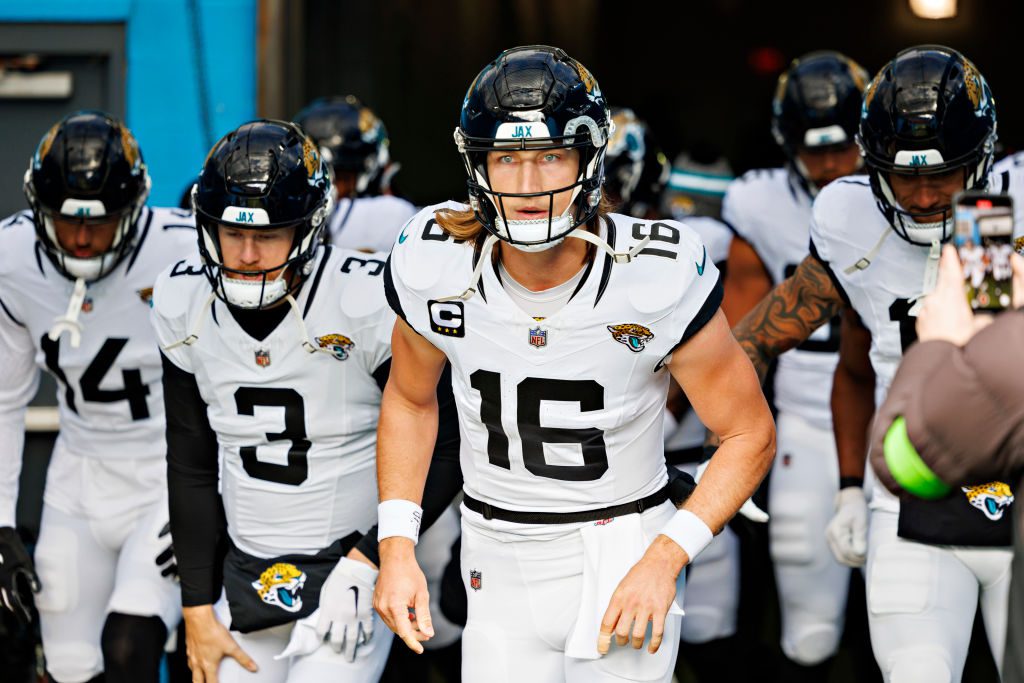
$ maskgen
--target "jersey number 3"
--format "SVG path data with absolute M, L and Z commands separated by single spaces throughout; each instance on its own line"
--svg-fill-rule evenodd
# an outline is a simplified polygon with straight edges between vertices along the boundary
M 518 427 L 526 469 L 536 476 L 566 481 L 590 481 L 599 479 L 609 469 L 603 430 L 595 428 L 566 428 L 546 427 L 540 426 L 540 410 L 542 401 L 574 402 L 579 404 L 581 413 L 604 409 L 604 388 L 594 380 L 570 380 L 535 378 L 526 378 L 516 387 Z M 501 422 L 502 405 L 501 378 L 500 373 L 484 370 L 477 370 L 470 375 L 471 386 L 481 393 L 481 419 L 488 429 L 487 450 L 489 463 L 510 470 L 509 441 Z M 544 455 L 544 443 L 552 444 L 557 443 L 580 444 L 583 460 L 583 465 L 553 465 L 546 462 Z
M 267 441 L 290 441 L 286 464 L 264 463 L 257 458 L 257 446 L 245 446 L 240 448 L 240 457 L 245 471 L 251 477 L 280 484 L 296 486 L 302 484 L 308 477 L 308 454 L 311 444 L 307 437 L 305 425 L 304 402 L 300 394 L 291 388 L 263 388 L 242 386 L 233 394 L 239 415 L 254 416 L 256 406 L 284 408 L 284 432 L 266 434 Z

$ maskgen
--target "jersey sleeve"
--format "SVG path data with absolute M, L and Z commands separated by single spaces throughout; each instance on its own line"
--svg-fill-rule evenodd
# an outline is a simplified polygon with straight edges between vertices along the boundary
M 723 222 L 733 233 L 742 238 L 746 239 L 742 231 L 743 219 L 738 197 L 741 192 L 738 188 L 739 184 L 743 182 L 744 178 L 739 178 L 730 182 L 722 201 L 721 215 Z
M 834 188 L 825 187 L 814 201 L 810 221 L 810 241 L 809 248 L 811 257 L 818 261 L 822 265 L 844 302 L 849 303 L 849 298 L 835 270 L 839 265 L 834 263 L 835 256 L 829 236 L 828 217 L 833 209 L 834 204 L 832 200 L 834 192 Z
M 682 285 L 668 314 L 669 327 L 671 334 L 669 351 L 689 340 L 711 320 L 719 309 L 723 295 L 723 285 L 721 275 L 700 235 L 686 225 L 680 225 L 681 236 L 678 259 L 674 260 L 676 272 L 671 276 Z M 663 282 L 669 278 L 667 274 L 656 276 Z
M 0 527 L 15 526 L 15 514 L 24 443 L 24 422 L 27 406 L 37 391 L 39 380 L 39 372 L 34 363 L 35 348 L 28 330 L 12 316 L 6 305 L 0 299 L 0 366 L 3 370 L 0 386 L 0 459 Z
M 187 298 L 182 291 L 184 281 L 177 278 L 194 278 L 198 275 L 175 275 L 171 273 L 180 272 L 179 263 L 164 271 L 158 278 L 154 286 L 151 313 L 151 322 L 161 351 L 167 359 L 180 369 L 189 373 L 193 372 L 188 346 L 180 345 L 170 349 L 176 343 L 186 339 L 189 333 L 188 324 Z
M 372 376 L 391 356 L 391 337 L 396 316 L 389 307 L 383 281 L 388 255 L 384 253 L 367 254 L 341 250 L 340 254 L 344 263 L 354 260 L 366 264 L 362 267 L 347 269 L 343 266 L 342 271 L 348 273 L 340 288 L 340 304 L 342 312 L 346 317 L 358 321 L 359 329 L 356 351 L 365 371 Z
M 388 258 L 384 271 L 384 282 L 387 301 L 392 310 L 420 335 L 430 339 L 431 322 L 429 308 L 436 309 L 434 315 L 444 317 L 449 309 L 462 305 L 453 303 L 432 305 L 432 291 L 436 290 L 438 282 L 450 274 L 442 272 L 448 268 L 447 261 L 452 255 L 452 238 L 443 232 L 435 221 L 435 212 L 447 206 L 435 205 L 424 209 L 403 227 Z M 453 285 L 450 294 L 459 294 L 462 290 L 454 291 L 459 285 Z M 463 290 L 469 284 L 467 276 Z

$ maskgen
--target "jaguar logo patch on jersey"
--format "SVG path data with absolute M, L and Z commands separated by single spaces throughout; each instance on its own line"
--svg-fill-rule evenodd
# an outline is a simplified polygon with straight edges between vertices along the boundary
M 644 349 L 647 342 L 653 339 L 654 335 L 648 327 L 633 323 L 626 323 L 607 327 L 614 340 L 626 346 L 633 352 L 638 353 Z
M 148 287 L 137 290 L 137 293 L 143 303 L 147 305 L 152 306 L 153 287 Z
M 481 590 L 482 586 L 482 572 L 478 570 L 470 570 L 470 587 L 475 591 Z
M 339 334 L 333 333 L 315 338 L 320 348 L 329 350 L 336 359 L 343 361 L 349 357 L 349 353 L 355 346 L 354 342 L 346 336 Z
M 290 613 L 295 613 L 302 609 L 302 599 L 300 593 L 306 580 L 306 574 L 290 563 L 276 563 L 267 568 L 260 576 L 258 580 L 251 582 L 252 586 L 257 592 L 264 603 L 278 607 Z
M 256 350 L 254 353 L 254 359 L 256 364 L 261 367 L 268 367 L 271 365 L 271 361 L 270 352 L 265 350 Z
M 1014 501 L 1014 496 L 1009 486 L 1005 483 L 997 481 L 979 485 L 961 487 L 971 505 L 983 512 L 990 521 L 997 521 L 1001 519 L 1005 511 Z

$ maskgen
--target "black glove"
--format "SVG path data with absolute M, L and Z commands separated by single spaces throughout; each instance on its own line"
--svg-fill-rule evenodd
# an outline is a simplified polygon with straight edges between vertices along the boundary
M 33 564 L 23 543 L 15 529 L 11 527 L 0 527 L 0 605 L 12 612 L 21 624 L 29 624 L 32 619 L 33 593 L 40 591 L 40 583 Z
M 178 581 L 178 570 L 174 553 L 173 542 L 170 533 L 170 526 L 168 521 L 163 527 L 158 535 L 159 539 L 166 539 L 167 547 L 159 553 L 155 559 L 155 563 L 161 568 L 161 575 L 165 577 L 172 577 Z

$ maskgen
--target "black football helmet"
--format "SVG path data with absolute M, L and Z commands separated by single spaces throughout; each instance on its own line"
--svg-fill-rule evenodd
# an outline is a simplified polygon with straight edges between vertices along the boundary
M 82 279 L 88 282 L 99 280 L 115 268 L 134 246 L 137 220 L 149 194 L 150 181 L 140 148 L 133 134 L 121 121 L 101 111 L 77 111 L 58 121 L 42 138 L 25 174 L 23 189 L 32 212 L 38 238 L 48 258 L 59 272 L 70 279 Z M 90 258 L 77 258 L 61 246 L 56 235 L 54 218 L 64 221 L 80 221 L 87 224 L 117 221 L 116 231 L 109 250 Z
M 390 163 L 389 138 L 383 122 L 354 96 L 348 96 L 317 99 L 297 114 L 294 121 L 300 125 L 322 149 L 324 156 L 336 174 L 340 172 L 351 172 L 356 174 L 356 194 L 362 196 L 379 192 L 382 177 Z
M 534 45 L 514 48 L 503 52 L 480 72 L 469 87 L 462 106 L 460 124 L 453 135 L 467 173 L 470 204 L 480 222 L 486 230 L 521 250 L 542 250 L 556 244 L 576 228 L 584 225 L 596 215 L 601 197 L 604 155 L 612 125 L 608 106 L 595 79 L 585 67 L 558 48 Z M 486 153 L 497 150 L 544 150 L 576 148 L 580 155 L 579 172 L 575 183 L 551 191 L 528 194 L 495 192 L 489 185 Z M 506 197 L 543 197 L 549 202 L 548 218 L 528 221 L 508 221 L 502 202 Z M 562 216 L 553 216 L 554 195 L 567 191 L 574 193 L 569 208 Z
M 612 199 L 620 203 L 620 211 L 625 214 L 641 217 L 649 211 L 658 208 L 661 196 L 669 180 L 671 168 L 666 156 L 658 146 L 648 124 L 637 116 L 632 109 L 612 107 L 611 112 L 614 129 L 609 140 L 605 160 L 605 188 Z
M 779 78 L 772 106 L 772 135 L 786 155 L 789 165 L 808 192 L 813 196 L 817 190 L 797 155 L 801 148 L 818 149 L 853 145 L 858 128 L 862 98 L 869 76 L 863 68 L 846 56 L 834 51 L 816 51 L 795 59 Z
M 294 123 L 270 120 L 259 120 L 242 125 L 219 140 L 209 153 L 192 192 L 192 200 L 199 236 L 199 250 L 204 262 L 204 271 L 218 297 L 229 304 L 240 308 L 260 309 L 298 291 L 311 269 L 331 207 L 331 192 L 328 170 L 315 143 Z M 294 226 L 293 245 L 285 262 L 259 272 L 245 271 L 246 275 L 263 275 L 260 280 L 244 280 L 226 276 L 243 272 L 224 266 L 218 228 L 221 224 L 236 229 L 265 230 Z M 273 280 L 268 276 L 286 266 L 286 273 Z
M 857 140 L 869 172 L 872 189 L 879 207 L 897 233 L 911 243 L 925 245 L 948 240 L 952 233 L 952 206 L 942 207 L 942 222 L 919 223 L 922 216 L 901 208 L 894 198 L 888 178 L 890 174 L 911 175 L 943 174 L 958 169 L 963 171 L 964 190 L 986 188 L 995 148 L 997 123 L 994 99 L 985 80 L 975 66 L 955 49 L 936 45 L 924 45 L 903 50 L 877 74 L 866 90 Z

